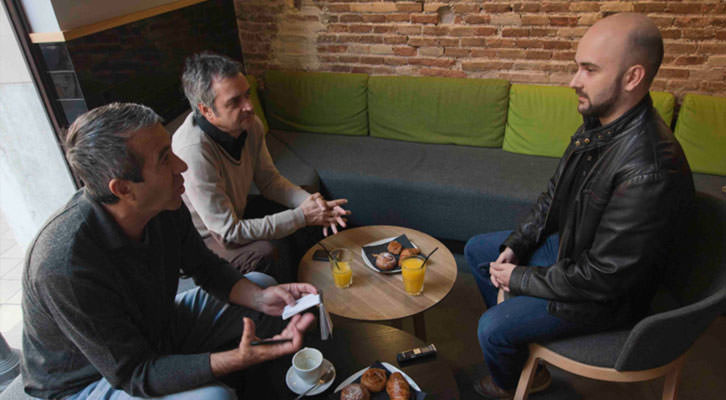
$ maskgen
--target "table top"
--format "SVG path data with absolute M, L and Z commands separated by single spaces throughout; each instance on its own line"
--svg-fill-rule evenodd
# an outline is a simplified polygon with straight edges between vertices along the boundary
M 344 317 L 358 320 L 375 321 L 398 319 L 410 316 L 422 312 L 438 303 L 450 292 L 457 277 L 457 267 L 453 255 L 444 244 L 429 235 L 410 228 L 391 226 L 374 225 L 348 229 L 326 238 L 321 241 L 328 249 L 339 248 L 350 248 L 354 255 L 351 267 L 353 272 L 353 285 L 344 289 L 337 288 L 334 284 L 328 261 L 316 261 L 312 259 L 313 252 L 320 247 L 315 246 L 307 251 L 300 262 L 298 275 L 299 281 L 311 283 L 323 291 L 325 304 L 330 313 Z M 423 293 L 417 297 L 405 294 L 401 274 L 384 274 L 373 270 L 364 264 L 361 253 L 363 245 L 383 239 L 398 236 L 404 234 L 426 255 L 438 246 L 438 251 L 432 255 L 427 264 Z
M 427 345 L 414 336 L 402 330 L 379 324 L 350 321 L 344 324 L 335 325 L 334 336 L 329 341 L 320 341 L 319 332 L 312 329 L 306 336 L 304 346 L 317 348 L 336 367 L 336 377 L 329 389 L 318 395 L 304 399 L 328 399 L 339 384 L 353 374 L 377 361 L 387 362 L 400 369 L 412 378 L 427 395 L 427 398 L 446 400 L 459 398 L 458 388 L 450 366 L 441 356 L 422 360 L 409 364 L 399 365 L 396 360 L 396 353 L 416 347 Z M 269 378 L 279 382 L 284 382 L 285 374 L 291 364 L 292 354 L 271 362 Z M 272 385 L 278 393 L 273 397 L 280 399 L 291 399 L 296 395 L 283 383 L 279 385 Z

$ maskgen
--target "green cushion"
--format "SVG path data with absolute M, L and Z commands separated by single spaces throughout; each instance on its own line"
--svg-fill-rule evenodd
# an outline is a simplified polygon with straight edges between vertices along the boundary
M 512 84 L 510 91 L 509 106 L 503 146 L 504 150 L 515 153 L 554 157 L 561 157 L 569 142 L 570 138 L 582 123 L 582 117 L 577 110 L 578 100 L 573 89 L 565 87 Z
M 697 172 L 726 176 L 726 97 L 721 97 L 687 94 L 684 99 L 679 112 L 675 130 L 675 135 L 683 148 L 692 171 Z
M 513 84 L 510 90 L 509 108 L 503 146 L 504 150 L 516 153 L 554 157 L 561 157 L 569 143 L 570 138 L 582 123 L 582 116 L 577 110 L 578 100 L 574 90 L 568 87 Z M 663 92 L 651 92 L 654 106 L 669 126 L 674 112 L 674 98 L 672 94 Z
M 250 87 L 250 99 L 253 105 L 255 113 L 259 118 L 263 124 L 265 133 L 269 132 L 269 126 L 267 121 L 259 98 L 258 87 L 258 83 L 255 77 L 251 75 L 246 76 L 248 83 Z
M 371 136 L 424 143 L 453 144 L 487 147 L 501 147 L 505 124 L 509 83 L 505 80 L 483 79 L 469 79 L 430 77 L 381 76 L 369 78 L 368 98 Z
M 663 119 L 665 121 L 666 125 L 670 127 L 673 121 L 675 104 L 675 97 L 671 93 L 665 92 L 659 92 L 651 91 L 650 93 L 654 108 L 655 108 Z
M 363 74 L 278 71 L 267 71 L 264 76 L 265 88 L 263 97 L 269 125 L 273 129 L 349 135 L 368 135 L 367 105 L 367 86 L 368 76 Z

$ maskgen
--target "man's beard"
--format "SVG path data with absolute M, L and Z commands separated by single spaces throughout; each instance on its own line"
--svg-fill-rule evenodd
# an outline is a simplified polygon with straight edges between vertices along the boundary
M 593 104 L 589 96 L 578 90 L 576 90 L 577 95 L 580 96 L 585 97 L 589 103 L 589 107 L 583 111 L 577 110 L 585 117 L 600 118 L 610 114 L 619 100 L 619 94 L 621 91 L 621 81 L 619 76 L 613 84 L 613 89 L 611 92 L 609 97 L 599 104 Z

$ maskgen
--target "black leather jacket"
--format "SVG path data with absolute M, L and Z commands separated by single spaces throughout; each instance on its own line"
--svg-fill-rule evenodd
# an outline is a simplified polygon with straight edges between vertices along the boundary
M 646 96 L 639 104 L 608 125 L 590 129 L 581 126 L 574 135 L 545 191 L 541 194 L 529 215 L 501 246 L 510 246 L 521 261 L 525 261 L 550 233 L 559 232 L 560 244 L 557 262 L 550 267 L 518 266 L 513 270 L 509 283 L 511 294 L 532 296 L 549 299 L 548 310 L 552 314 L 568 320 L 609 327 L 629 322 L 642 316 L 649 305 L 674 236 L 691 206 L 694 193 L 692 175 L 681 147 L 653 107 L 650 96 Z M 585 151 L 599 146 L 599 158 L 574 196 L 574 204 L 563 204 L 568 195 L 560 188 L 573 178 L 577 158 Z M 569 222 L 559 227 L 562 220 Z

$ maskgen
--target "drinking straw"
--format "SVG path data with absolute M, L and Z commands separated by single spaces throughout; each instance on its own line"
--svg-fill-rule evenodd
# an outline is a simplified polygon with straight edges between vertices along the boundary
M 320 242 L 319 244 L 323 249 L 325 251 L 329 258 L 333 260 L 335 268 L 339 270 L 341 270 L 341 268 L 339 267 L 337 258 Z
M 427 256 L 426 256 L 422 264 L 422 268 L 424 266 L 431 255 L 435 253 L 438 249 L 438 247 L 437 247 Z

